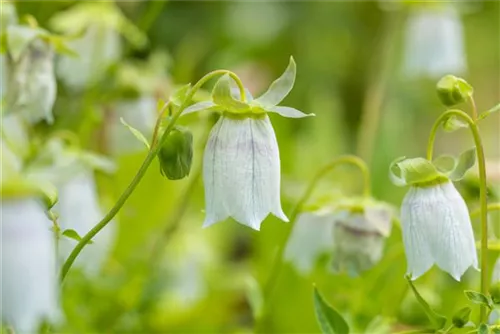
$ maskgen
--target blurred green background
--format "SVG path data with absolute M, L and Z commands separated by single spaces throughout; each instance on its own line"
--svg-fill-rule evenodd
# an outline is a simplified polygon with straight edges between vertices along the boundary
M 110 207 L 132 179 L 147 153 L 141 149 L 127 150 L 128 145 L 135 145 L 133 136 L 125 133 L 119 154 L 107 140 L 120 103 L 141 97 L 166 99 L 174 87 L 195 81 L 209 71 L 223 68 L 235 71 L 255 96 L 262 92 L 286 68 L 290 54 L 296 59 L 298 72 L 295 87 L 284 103 L 317 117 L 299 120 L 271 116 L 280 148 L 282 175 L 282 204 L 288 214 L 315 171 L 332 159 L 347 152 L 360 155 L 371 167 L 373 195 L 398 207 L 406 190 L 392 185 L 387 177 L 389 163 L 399 156 L 423 156 L 432 123 L 445 108 L 439 102 L 434 87 L 441 75 L 411 74 L 404 69 L 412 34 L 408 30 L 412 15 L 423 8 L 431 11 L 453 6 L 464 33 L 459 36 L 464 46 L 463 55 L 466 66 L 456 71 L 473 86 L 479 111 L 488 109 L 500 101 L 500 4 L 496 0 L 449 3 L 401 3 L 394 1 L 271 2 L 221 1 L 126 1 L 106 4 L 121 12 L 140 33 L 138 39 L 128 30 L 116 32 L 121 50 L 114 50 L 111 41 L 94 36 L 84 48 L 86 60 L 103 64 L 106 53 L 115 54 L 83 88 L 75 89 L 63 77 L 78 77 L 78 68 L 71 65 L 58 72 L 58 96 L 54 107 L 55 125 L 39 124 L 33 129 L 44 139 L 56 130 L 66 129 L 75 132 L 84 148 L 111 156 L 118 168 L 114 174 L 96 174 L 103 209 Z M 202 180 L 197 177 L 203 151 L 203 139 L 209 119 L 202 115 L 180 121 L 192 129 L 196 144 L 194 169 L 188 179 L 175 182 L 162 178 L 156 161 L 116 218 L 117 234 L 110 255 L 98 276 L 90 279 L 77 269 L 71 271 L 63 287 L 64 322 L 53 330 L 64 333 L 249 333 L 253 331 L 252 307 L 248 295 L 251 287 L 267 280 L 277 246 L 285 230 L 285 223 L 268 216 L 259 233 L 230 220 L 202 229 L 204 201 Z M 354 333 L 385 333 L 427 325 L 426 317 L 407 288 L 404 276 L 406 265 L 399 226 L 395 225 L 386 245 L 383 259 L 375 267 L 356 278 L 328 271 L 328 257 L 320 258 L 311 274 L 303 276 L 287 263 L 283 268 L 271 304 L 266 330 L 270 333 L 319 333 L 313 310 L 312 283 L 316 283 L 326 299 L 351 322 Z M 479 273 L 470 271 L 460 283 L 435 268 L 416 282 L 417 286 L 435 309 L 448 316 L 467 303 L 462 289 L 478 287 Z M 92 20 L 70 19 L 68 26 L 57 22 L 79 3 L 68 1 L 14 2 L 20 19 L 31 14 L 43 28 L 62 33 L 76 33 Z M 481 123 L 492 189 L 498 189 L 500 178 L 500 113 Z M 322 184 L 320 192 L 360 193 L 358 172 L 343 167 Z M 438 136 L 436 153 L 457 154 L 473 145 L 470 135 L 465 130 Z M 478 208 L 475 171 L 459 186 L 471 209 Z M 419 47 L 430 59 L 442 56 L 438 48 Z M 159 259 L 151 269 L 151 255 L 160 239 Z M 123 117 L 133 126 L 147 116 Z M 142 130 L 150 139 L 151 121 Z M 490 219 L 498 226 L 499 214 L 491 214 Z M 105 25 L 109 23 L 95 15 L 95 23 Z M 498 254 L 492 251 L 492 264 Z

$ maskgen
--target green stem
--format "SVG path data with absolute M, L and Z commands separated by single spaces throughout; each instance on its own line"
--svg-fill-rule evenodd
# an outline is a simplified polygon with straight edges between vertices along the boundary
M 371 183 L 369 169 L 363 160 L 356 156 L 350 155 L 342 156 L 334 160 L 317 172 L 302 195 L 289 216 L 289 224 L 287 225 L 287 229 L 279 245 L 278 251 L 276 256 L 270 273 L 263 290 L 263 296 L 265 303 L 261 318 L 258 322 L 256 328 L 260 329 L 265 319 L 267 306 L 283 264 L 283 257 L 286 246 L 292 232 L 298 216 L 303 206 L 311 196 L 319 181 L 328 173 L 340 165 L 345 164 L 351 164 L 359 168 L 363 175 L 364 182 L 363 195 L 369 198 L 371 191 L 370 192 Z
M 450 116 L 455 116 L 467 122 L 472 134 L 476 148 L 479 171 L 480 191 L 481 230 L 481 293 L 487 294 L 489 281 L 488 270 L 488 231 L 487 214 L 488 210 L 487 199 L 487 186 L 486 171 L 484 151 L 480 134 L 477 124 L 474 121 L 468 114 L 460 110 L 448 110 L 441 115 L 435 122 L 430 134 L 427 149 L 427 159 L 432 162 L 434 143 L 437 131 L 440 125 Z M 486 321 L 486 307 L 481 305 L 480 316 L 481 322 Z
M 245 92 L 244 87 L 240 79 L 233 72 L 225 70 L 217 70 L 207 74 L 203 77 L 191 88 L 184 101 L 176 113 L 172 117 L 159 142 L 154 148 L 152 147 L 138 171 L 131 182 L 119 198 L 113 207 L 100 222 L 91 229 L 79 242 L 75 247 L 65 262 L 61 269 L 60 278 L 61 282 L 63 282 L 72 265 L 81 251 L 92 239 L 100 231 L 108 224 L 119 211 L 140 182 L 168 136 L 168 135 L 173 128 L 177 120 L 181 115 L 184 109 L 188 107 L 194 95 L 199 88 L 208 81 L 216 76 L 227 74 L 235 80 L 239 88 L 242 100 L 245 100 Z

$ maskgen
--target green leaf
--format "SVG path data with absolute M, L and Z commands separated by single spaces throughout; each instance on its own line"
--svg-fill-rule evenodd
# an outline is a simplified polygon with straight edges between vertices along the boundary
M 461 153 L 458 159 L 457 165 L 456 166 L 449 176 L 450 180 L 456 181 L 461 180 L 465 175 L 468 170 L 474 166 L 476 159 L 476 148 L 473 148 Z
M 478 117 L 478 120 L 480 120 L 484 119 L 494 113 L 500 111 L 500 103 L 490 109 L 486 111 L 481 113 Z
M 78 242 L 81 241 L 82 238 L 81 237 L 75 230 L 71 229 L 67 229 L 62 232 L 62 235 L 68 238 L 78 241 Z
M 216 84 L 212 92 L 212 98 L 215 104 L 219 105 L 227 111 L 240 112 L 244 112 L 250 109 L 249 105 L 243 102 L 237 100 L 232 96 L 230 86 L 230 80 L 232 80 L 229 75 L 226 74 L 219 79 Z
M 491 299 L 487 296 L 479 292 L 468 290 L 464 291 L 464 292 L 467 298 L 473 303 L 486 306 L 490 309 L 494 308 L 493 307 Z
M 148 140 L 145 137 L 141 132 L 130 125 L 122 118 L 120 118 L 121 123 L 129 129 L 136 138 L 140 141 L 149 149 L 150 147 Z
M 399 186 L 419 184 L 436 180 L 440 178 L 446 177 L 437 170 L 433 163 L 423 158 L 417 158 L 407 159 L 403 157 L 397 159 L 391 163 L 390 170 L 390 176 L 391 180 L 394 184 Z M 399 169 L 399 176 L 395 173 L 395 169 Z
M 455 313 L 452 318 L 452 322 L 455 327 L 460 328 L 464 327 L 468 322 L 472 311 L 471 307 L 467 306 L 466 306 Z
M 446 321 L 447 321 L 445 317 L 435 312 L 423 298 L 419 293 L 413 284 L 409 275 L 405 276 L 405 277 L 417 300 L 424 310 L 424 311 L 429 319 L 433 326 L 436 330 L 444 328 Z
M 500 305 L 500 281 L 497 281 L 492 284 L 489 289 L 489 293 L 490 293 L 493 304 L 498 305 Z
M 265 93 L 255 100 L 259 104 L 269 107 L 275 106 L 279 104 L 289 93 L 292 89 L 294 85 L 296 74 L 296 64 L 292 56 L 290 58 L 288 66 L 282 75 L 278 79 L 273 82 Z
M 451 172 L 456 168 L 457 164 L 457 159 L 454 157 L 450 155 L 442 155 L 434 159 L 433 163 L 434 165 L 438 171 L 446 174 Z
M 488 326 L 486 325 L 487 324 L 481 323 L 478 328 L 477 333 L 480 334 L 488 334 L 489 332 Z
M 443 122 L 443 129 L 447 132 L 453 132 L 460 129 L 469 127 L 468 126 L 468 124 L 457 118 L 457 117 L 453 115 L 449 117 Z
M 316 287 L 314 287 L 314 303 L 316 316 L 321 329 L 324 334 L 349 334 L 349 327 L 347 323 L 341 315 L 334 309 L 326 303 L 318 291 Z

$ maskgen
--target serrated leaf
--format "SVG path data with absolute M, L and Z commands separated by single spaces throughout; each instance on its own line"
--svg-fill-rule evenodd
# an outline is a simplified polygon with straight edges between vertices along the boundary
M 250 109 L 249 105 L 243 102 L 237 100 L 232 96 L 230 86 L 230 82 L 231 78 L 226 74 L 219 79 L 216 84 L 212 92 L 212 98 L 214 103 L 222 107 L 228 111 L 243 112 Z
M 464 327 L 468 322 L 472 311 L 471 307 L 467 306 L 466 306 L 455 313 L 452 318 L 452 322 L 455 327 L 460 328 Z
M 483 323 L 481 323 L 478 328 L 477 333 L 480 334 L 489 334 L 489 330 L 487 325 Z
M 490 109 L 486 111 L 481 113 L 478 117 L 478 120 L 480 120 L 484 119 L 494 113 L 500 111 L 500 103 Z
M 445 317 L 439 314 L 434 311 L 420 294 L 416 288 L 411 280 L 410 276 L 406 275 L 405 277 L 409 285 L 417 300 L 422 307 L 427 316 L 435 329 L 438 330 L 444 328 L 447 321 Z
M 290 92 L 294 85 L 296 74 L 296 64 L 293 58 L 294 57 L 290 57 L 289 63 L 286 69 L 282 75 L 271 84 L 267 91 L 258 98 L 256 102 L 264 106 L 270 107 L 278 105 Z
M 316 316 L 321 329 L 324 334 L 349 334 L 349 327 L 347 323 L 341 315 L 334 309 L 330 305 L 326 303 L 318 291 L 316 287 L 314 287 L 314 303 Z
M 120 122 L 130 130 L 133 135 L 149 149 L 150 147 L 148 140 L 145 137 L 141 132 L 130 125 L 122 118 L 120 118 Z
M 450 180 L 456 181 L 461 180 L 465 175 L 467 171 L 473 167 L 476 161 L 476 148 L 473 148 L 461 153 L 458 159 L 457 165 L 456 166 L 449 176 Z
M 491 309 L 493 308 L 492 302 L 490 298 L 483 294 L 482 293 L 470 290 L 469 290 L 464 291 L 464 292 L 466 296 L 471 302 L 479 305 L 483 305 Z
M 446 174 L 451 172 L 456 168 L 457 164 L 457 159 L 454 157 L 450 155 L 442 155 L 434 159 L 433 163 L 436 168 L 439 172 L 446 173 Z
M 444 131 L 449 132 L 453 132 L 460 129 L 469 127 L 468 126 L 468 124 L 464 122 L 457 117 L 453 115 L 449 117 L 443 122 L 442 128 L 443 126 Z

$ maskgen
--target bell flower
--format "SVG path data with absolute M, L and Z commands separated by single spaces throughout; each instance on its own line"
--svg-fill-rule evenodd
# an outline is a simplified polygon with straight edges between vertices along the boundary
M 52 224 L 35 197 L 26 196 L 6 198 L 5 193 L 2 200 L 1 239 L 1 275 L 0 306 L 3 322 L 13 327 L 14 331 L 21 333 L 36 333 L 44 320 L 56 320 L 59 315 L 59 293 L 55 251 L 55 237 L 51 229 Z
M 431 8 L 422 8 L 410 13 L 406 28 L 404 69 L 407 74 L 412 77 L 425 76 L 436 79 L 446 74 L 450 73 L 461 74 L 466 70 L 466 61 L 463 38 L 463 29 L 459 14 L 456 11 L 451 5 L 444 5 Z
M 274 81 L 268 90 L 256 100 L 247 92 L 246 101 L 241 101 L 238 94 L 230 88 L 231 80 L 228 75 L 223 76 L 217 83 L 212 93 L 212 101 L 204 101 L 193 105 L 185 110 L 184 114 L 207 109 L 221 111 L 222 115 L 212 130 L 204 154 L 204 168 L 203 172 L 206 204 L 206 216 L 203 226 L 208 226 L 231 217 L 240 223 L 259 231 L 262 221 L 271 213 L 284 221 L 289 221 L 281 208 L 280 195 L 280 164 L 279 151 L 275 133 L 267 113 L 277 113 L 284 117 L 299 118 L 309 116 L 291 107 L 277 106 L 290 92 L 295 81 L 296 65 L 291 57 L 288 67 L 281 77 Z
M 407 273 L 415 280 L 426 272 L 435 264 L 458 281 L 469 267 L 478 268 L 478 263 L 474 237 L 468 210 L 465 202 L 449 178 L 457 180 L 462 178 L 467 168 L 458 173 L 457 169 L 447 176 L 439 172 L 431 162 L 421 158 L 415 158 L 395 163 L 400 168 L 402 177 L 401 179 L 392 178 L 398 185 L 409 184 L 410 188 L 402 203 L 401 210 L 401 222 L 404 245 L 408 263 Z M 399 183 L 403 178 L 407 183 Z

